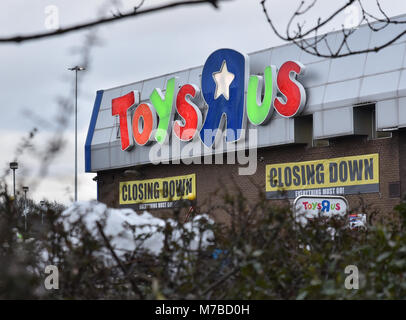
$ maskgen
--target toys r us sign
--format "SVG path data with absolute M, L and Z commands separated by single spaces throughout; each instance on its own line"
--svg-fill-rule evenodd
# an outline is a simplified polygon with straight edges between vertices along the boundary
M 296 198 L 293 206 L 294 212 L 299 221 L 315 218 L 320 215 L 322 217 L 330 217 L 338 215 L 343 217 L 349 210 L 349 206 L 348 202 L 344 197 L 340 196 L 320 196 L 304 195 Z

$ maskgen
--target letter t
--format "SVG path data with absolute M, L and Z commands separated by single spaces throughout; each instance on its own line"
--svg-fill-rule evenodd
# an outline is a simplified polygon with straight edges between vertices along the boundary
M 131 117 L 131 111 L 139 102 L 139 91 L 133 91 L 119 98 L 112 99 L 112 115 L 118 115 L 120 123 L 120 130 L 121 146 L 122 150 L 130 150 L 134 144 L 132 132 Z

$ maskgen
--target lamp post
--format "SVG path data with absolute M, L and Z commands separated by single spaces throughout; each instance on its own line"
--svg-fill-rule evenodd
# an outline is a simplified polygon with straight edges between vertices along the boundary
M 14 200 L 16 196 L 15 183 L 15 170 L 18 169 L 18 163 L 16 162 L 10 162 L 10 169 L 14 170 L 13 171 L 13 192 Z
M 80 66 L 74 66 L 76 67 L 68 68 L 68 70 L 73 71 L 75 71 L 75 203 L 77 200 L 77 91 L 78 75 L 78 71 L 82 71 L 86 69 L 85 68 Z
M 41 215 L 41 224 L 43 224 L 43 212 L 46 208 L 45 203 L 46 202 L 42 200 L 40 201 Z
M 27 192 L 29 191 L 29 187 L 27 186 L 23 186 L 22 188 L 24 192 L 25 198 L 25 203 L 27 200 Z
M 27 193 L 29 189 L 29 187 L 27 186 L 23 186 L 22 188 L 24 192 L 25 199 L 24 204 L 24 209 L 25 225 L 25 232 L 27 229 L 27 213 L 28 215 L 27 206 Z

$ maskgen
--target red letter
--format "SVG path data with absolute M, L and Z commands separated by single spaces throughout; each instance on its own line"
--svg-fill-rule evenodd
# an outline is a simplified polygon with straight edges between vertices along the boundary
M 141 103 L 136 109 L 133 116 L 132 126 L 134 139 L 138 145 L 146 145 L 150 140 L 152 132 L 156 128 L 157 122 L 157 118 L 155 109 L 148 103 Z
M 278 72 L 277 81 L 278 89 L 285 99 L 281 99 L 280 97 L 277 97 L 274 102 L 274 106 L 276 110 L 281 116 L 286 117 L 292 117 L 299 113 L 305 105 L 306 99 L 306 93 L 303 86 L 296 80 L 296 76 L 304 72 L 305 67 L 301 63 L 294 61 L 286 61 L 281 67 Z
M 133 139 L 131 131 L 131 127 L 129 125 L 131 122 L 131 113 L 129 109 L 133 106 L 139 101 L 139 95 L 137 91 L 133 91 L 125 95 L 114 99 L 112 99 L 112 115 L 118 115 L 120 123 L 120 130 L 121 146 L 122 150 L 130 150 L 133 145 Z
M 304 208 L 307 209 L 307 206 L 308 202 L 303 202 Z
M 201 128 L 202 122 L 202 116 L 201 112 L 194 102 L 200 102 L 200 92 L 199 88 L 194 85 L 186 84 L 180 88 L 177 97 L 176 102 L 176 106 L 178 114 L 184 119 L 184 123 L 180 120 L 176 120 L 173 127 L 175 135 L 182 141 L 188 141 L 192 140 L 197 130 Z M 191 99 L 193 99 L 193 103 Z

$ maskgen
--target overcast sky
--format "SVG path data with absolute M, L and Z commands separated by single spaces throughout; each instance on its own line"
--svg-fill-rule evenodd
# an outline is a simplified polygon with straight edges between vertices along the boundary
M 191 8 L 180 8 L 118 22 L 94 29 L 101 42 L 91 50 L 91 64 L 85 72 L 79 73 L 82 78 L 78 106 L 79 200 L 96 199 L 96 184 L 92 180 L 94 174 L 84 173 L 84 145 L 96 91 L 113 87 L 203 64 L 208 55 L 215 50 L 224 47 L 232 48 L 244 53 L 248 53 L 282 44 L 267 25 L 259 0 L 235 0 L 220 5 L 219 11 L 208 5 Z M 14 159 L 16 145 L 35 126 L 40 131 L 34 140 L 36 147 L 44 148 L 46 141 L 55 134 L 52 127 L 36 118 L 41 118 L 52 123 L 58 115 L 58 97 L 73 97 L 72 84 L 74 74 L 66 69 L 81 61 L 76 49 L 83 45 L 86 32 L 77 32 L 68 35 L 20 44 L 0 45 L 0 104 L 2 112 L 0 119 L 0 168 L 7 168 L 9 162 Z M 101 13 L 108 14 L 112 8 L 107 0 L 2 0 L 0 14 L 0 36 L 45 31 L 50 18 L 50 11 L 56 6 L 61 27 L 97 18 Z M 42 181 L 35 189 L 31 188 L 29 195 L 38 201 L 44 198 L 69 204 L 73 196 L 74 185 L 74 119 L 72 113 L 65 135 L 67 142 L 63 151 L 52 164 L 46 177 L 38 177 L 38 160 L 28 151 L 18 159 L 20 166 L 16 173 L 18 185 L 24 184 L 33 185 L 33 181 Z M 300 0 L 269 0 L 268 10 L 279 26 L 283 27 Z M 338 8 L 343 1 L 319 0 L 318 4 L 306 19 L 310 25 L 319 16 L 324 16 Z M 406 14 L 406 0 L 381 0 L 382 6 L 390 16 Z M 122 13 L 137 5 L 141 0 L 122 0 L 120 6 Z M 339 28 L 347 17 L 344 13 L 330 25 L 328 29 Z M 364 3 L 376 12 L 375 1 L 369 0 Z M 164 1 L 146 1 L 145 6 L 156 5 Z M 6 180 L 11 185 L 11 173 Z

